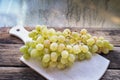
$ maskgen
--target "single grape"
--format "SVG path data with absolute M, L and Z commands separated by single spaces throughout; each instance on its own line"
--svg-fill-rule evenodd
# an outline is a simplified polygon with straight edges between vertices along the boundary
M 52 28 L 48 30 L 49 37 L 50 36 L 52 36 L 56 34 L 56 33 L 55 29 Z
M 92 46 L 95 42 L 96 41 L 92 38 L 91 38 L 87 40 L 87 44 L 88 46 Z
M 104 47 L 108 48 L 110 43 L 109 42 L 108 40 L 103 40 L 103 43 Z
M 30 59 L 30 54 L 23 54 L 24 59 L 26 59 L 26 60 Z
M 43 43 L 44 42 L 44 38 L 41 36 L 39 36 L 36 41 L 38 43 Z
M 105 37 L 101 36 L 97 39 L 102 40 L 104 40 L 104 38 Z
M 58 42 L 64 43 L 63 42 L 65 41 L 65 37 L 63 35 L 59 35 L 58 38 Z
M 42 66 L 45 68 L 47 68 L 49 66 L 49 62 L 42 62 Z
M 35 29 L 37 30 L 35 31 L 41 32 L 42 28 L 40 25 L 36 25 Z
M 92 56 L 91 52 L 87 51 L 89 52 L 85 53 L 86 59 L 90 59 Z
M 74 45 L 73 48 L 73 53 L 76 54 L 80 53 L 81 51 L 81 50 L 79 46 L 80 45 Z
M 61 42 L 58 46 L 58 50 L 56 51 L 60 52 L 64 50 L 65 49 L 65 45 L 62 43 Z
M 96 53 L 98 50 L 98 46 L 97 45 L 93 45 L 91 48 L 91 52 L 94 53 Z
M 38 50 L 36 49 L 32 49 L 30 54 L 32 58 L 36 58 L 40 56 L 40 54 Z
M 103 41 L 101 40 L 97 40 L 96 43 L 97 46 L 99 47 L 103 47 Z
M 67 51 L 71 53 L 73 52 L 73 47 L 71 45 L 67 45 L 66 48 Z
M 82 45 L 81 48 L 82 52 L 87 53 L 89 49 L 87 45 Z
M 80 34 L 86 34 L 87 32 L 87 30 L 86 29 L 82 29 L 80 32 Z
M 69 36 L 71 33 L 70 29 L 64 29 L 63 34 L 65 37 Z
M 50 54 L 50 49 L 48 48 L 44 48 L 44 54 Z
M 111 50 L 113 50 L 114 46 L 111 44 L 110 43 L 108 49 Z
M 50 37 L 49 36 L 49 40 L 52 42 L 56 42 L 58 37 L 55 35 Z
M 65 65 L 61 63 L 58 63 L 57 68 L 60 69 L 64 69 L 65 67 Z
M 69 54 L 68 60 L 73 63 L 75 60 L 75 55 L 73 54 Z
M 81 61 L 85 59 L 85 53 L 82 52 L 78 54 L 78 59 Z
M 46 48 L 48 48 L 50 45 L 50 40 L 44 40 L 44 43 L 43 43 Z
M 25 54 L 29 53 L 28 52 L 28 46 L 24 46 L 26 45 L 22 46 L 20 49 L 20 53 L 21 52 Z
M 42 62 L 47 63 L 50 61 L 50 54 L 44 54 L 42 61 Z
M 57 36 L 62 35 L 62 32 L 60 31 L 58 31 L 56 32 Z
M 105 48 L 103 48 L 102 51 L 104 54 L 108 54 L 109 53 L 109 49 Z
M 92 37 L 88 32 L 87 35 L 86 33 L 87 39 L 88 39 Z
M 58 43 L 55 42 L 50 45 L 50 50 L 52 51 L 56 51 L 58 48 Z
M 39 44 L 36 45 L 36 49 L 39 50 L 43 50 L 44 46 L 44 45 L 39 43 Z
M 51 61 L 56 62 L 58 57 L 56 52 L 51 52 Z
M 57 66 L 57 62 L 52 62 L 52 60 L 49 64 L 49 67 L 54 68 Z
M 66 58 L 61 58 L 61 63 L 63 64 L 67 64 L 68 63 L 68 59 Z
M 68 58 L 69 54 L 67 50 L 63 50 L 61 53 L 62 58 Z
M 74 39 L 78 39 L 79 37 L 79 33 L 75 32 L 72 32 L 72 36 Z
M 49 29 L 45 28 L 43 29 L 42 30 L 42 36 L 46 38 L 49 36 L 48 30 Z

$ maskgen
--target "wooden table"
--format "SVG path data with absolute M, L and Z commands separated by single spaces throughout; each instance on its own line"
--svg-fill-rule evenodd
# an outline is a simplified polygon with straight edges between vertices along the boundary
M 22 63 L 19 59 L 22 55 L 23 54 L 19 52 L 19 48 L 23 45 L 23 42 L 17 38 L 13 36 L 9 35 L 8 30 L 9 32 L 10 28 L 7 28 L 3 27 L 5 28 L 0 28 L 0 80 L 44 80 L 46 79 L 34 71 L 26 65 Z M 105 30 L 101 29 L 88 29 L 88 30 L 91 34 L 99 36 L 100 35 L 104 36 L 107 39 L 113 44 L 115 45 L 114 51 L 111 52 L 107 55 L 101 55 L 103 56 L 110 60 L 111 61 L 109 66 L 106 72 L 102 78 L 100 79 L 103 80 L 120 80 L 120 46 L 119 48 L 120 44 L 120 30 L 116 29 L 106 29 L 108 30 L 104 29 Z M 78 31 L 79 30 L 81 29 L 79 28 L 70 28 L 70 29 Z M 62 30 L 65 28 L 57 28 L 57 30 Z M 29 30 L 34 29 L 29 27 L 30 28 L 26 28 Z

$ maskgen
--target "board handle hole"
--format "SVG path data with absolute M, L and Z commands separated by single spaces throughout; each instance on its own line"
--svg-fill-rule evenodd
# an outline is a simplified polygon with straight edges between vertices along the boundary
M 17 32 L 21 31 L 19 30 L 21 29 L 16 29 Z

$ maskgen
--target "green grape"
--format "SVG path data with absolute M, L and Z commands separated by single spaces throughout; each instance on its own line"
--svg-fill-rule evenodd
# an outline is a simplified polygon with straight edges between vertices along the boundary
M 30 54 L 23 54 L 24 59 L 26 59 L 26 60 L 30 59 Z
M 101 36 L 97 39 L 102 40 L 104 40 L 104 38 L 105 37 Z
M 31 46 L 28 50 L 28 53 L 32 53 L 31 52 L 33 48 Z
M 71 53 L 73 52 L 73 47 L 71 45 L 67 45 L 66 48 L 67 51 Z
M 87 34 L 87 30 L 86 29 L 82 29 L 80 32 L 80 34 Z
M 67 64 L 68 63 L 68 59 L 66 58 L 61 58 L 60 62 L 63 64 Z
M 47 63 L 50 61 L 50 54 L 44 54 L 42 61 L 42 62 Z
M 58 43 L 54 42 L 55 43 L 51 43 L 50 48 L 51 51 L 56 51 L 58 48 Z
M 75 32 L 72 32 L 72 36 L 74 39 L 78 39 L 79 37 L 79 33 Z
M 57 53 L 55 52 L 51 52 L 51 61 L 56 62 L 58 57 Z
M 61 42 L 58 46 L 58 52 L 60 52 L 64 50 L 65 49 L 65 45 L 62 43 Z
M 87 35 L 86 33 L 87 39 L 88 39 L 92 37 L 88 32 Z
M 98 50 L 98 46 L 97 45 L 93 45 L 91 48 L 91 52 L 94 53 L 96 53 Z
M 98 38 L 95 36 L 92 37 L 95 41 L 96 42 Z
M 33 38 L 37 35 L 37 31 L 35 30 L 31 30 L 33 31 L 29 32 L 28 36 L 31 38 Z
M 109 42 L 108 40 L 103 40 L 103 43 L 104 47 L 108 48 L 110 43 Z
M 75 55 L 73 54 L 69 54 L 68 60 L 73 63 L 75 60 Z
M 35 31 L 41 32 L 42 29 L 40 25 L 36 25 L 35 29 L 37 30 Z
M 50 49 L 46 48 L 44 48 L 44 54 L 50 54 Z
M 40 54 L 38 50 L 36 49 L 32 49 L 30 54 L 32 58 L 36 58 L 40 56 Z
M 97 40 L 96 43 L 97 46 L 99 47 L 103 47 L 103 41 L 101 40 Z
M 79 46 L 80 45 L 74 45 L 73 48 L 73 53 L 76 54 L 80 53 L 81 51 L 81 50 Z
M 109 49 L 105 48 L 103 48 L 102 51 L 104 54 L 108 54 L 109 53 Z
M 52 60 L 49 64 L 49 67 L 54 68 L 57 66 L 57 62 L 52 62 Z
M 62 59 L 63 58 L 68 58 L 69 54 L 68 51 L 64 50 L 61 52 Z
M 58 31 L 56 32 L 57 36 L 62 35 L 62 32 L 60 31 Z
M 42 36 L 46 38 L 48 37 L 48 30 L 49 29 L 45 28 L 43 29 L 42 30 Z
M 85 53 L 85 55 L 86 59 L 90 59 L 92 56 L 91 52 L 89 52 Z
M 25 41 L 25 45 L 28 47 L 32 46 L 31 45 L 31 41 L 27 41 L 26 43 Z
M 78 54 L 78 59 L 81 61 L 85 59 L 85 53 L 80 52 L 82 53 Z
M 113 50 L 114 46 L 111 44 L 110 43 L 108 49 L 111 50 Z
M 43 43 L 46 48 L 48 48 L 50 45 L 50 41 L 48 40 L 44 40 L 44 43 Z
M 82 42 L 85 43 L 87 42 L 85 41 L 89 38 L 85 35 L 82 35 L 81 38 Z
M 71 67 L 73 64 L 73 62 L 69 62 L 65 65 L 68 67 Z
M 58 42 L 64 43 L 63 42 L 65 41 L 65 37 L 63 35 L 59 35 L 58 38 Z
M 48 30 L 48 32 L 49 36 L 52 36 L 56 34 L 56 31 L 52 28 Z
M 25 54 L 29 53 L 28 52 L 28 46 L 24 46 L 26 45 L 22 46 L 20 49 L 20 53 L 21 52 Z
M 81 48 L 82 52 L 87 53 L 89 49 L 87 45 L 82 45 Z
M 36 45 L 36 49 L 39 50 L 43 50 L 44 46 L 44 45 L 39 43 L 39 44 Z
M 58 63 L 57 68 L 60 69 L 64 69 L 65 67 L 65 65 L 61 63 Z
M 87 40 L 87 44 L 88 46 L 92 46 L 95 42 L 96 41 L 92 38 L 91 38 Z
M 42 62 L 42 66 L 45 68 L 47 68 L 49 65 L 50 64 L 46 62 Z
M 39 36 L 36 41 L 38 43 L 43 43 L 44 42 L 44 38 L 41 36 Z
M 52 36 L 48 39 L 52 42 L 56 42 L 58 37 L 55 35 L 53 36 Z
M 69 36 L 71 33 L 70 29 L 64 29 L 63 34 L 65 37 Z
M 37 42 L 35 41 L 31 41 L 30 43 L 30 47 L 35 48 L 37 44 Z

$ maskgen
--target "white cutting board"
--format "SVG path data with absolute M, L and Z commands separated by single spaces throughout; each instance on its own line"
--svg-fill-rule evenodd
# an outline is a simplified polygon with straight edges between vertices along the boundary
M 44 68 L 39 64 L 41 63 L 38 63 L 34 60 L 33 59 L 27 60 L 25 60 L 22 56 L 20 59 L 21 61 L 30 67 L 43 76 L 47 79 L 50 80 L 99 80 L 103 75 L 107 69 L 108 66 L 110 62 L 109 60 L 97 54 L 95 54 L 95 56 L 94 54 L 90 60 L 78 61 L 76 61 L 72 67 L 64 69 L 65 70 L 60 70 L 56 68 L 53 69 L 49 68 Z M 11 34 L 18 37 L 24 41 L 24 42 L 32 40 L 28 37 L 28 33 L 30 32 L 26 31 L 23 27 L 14 27 L 8 32 Z

